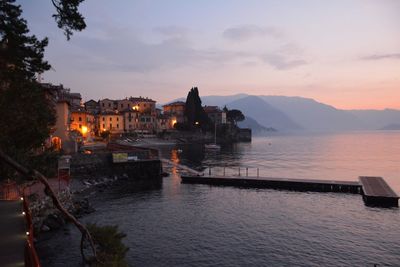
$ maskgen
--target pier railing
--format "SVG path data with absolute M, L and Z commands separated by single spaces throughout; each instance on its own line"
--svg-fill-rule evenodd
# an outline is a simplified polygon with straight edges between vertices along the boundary
M 204 176 L 210 176 L 214 175 L 226 177 L 230 177 L 234 176 L 241 177 L 255 177 L 259 178 L 260 176 L 260 169 L 256 167 L 242 166 L 238 167 L 226 166 L 208 166 L 204 171 Z

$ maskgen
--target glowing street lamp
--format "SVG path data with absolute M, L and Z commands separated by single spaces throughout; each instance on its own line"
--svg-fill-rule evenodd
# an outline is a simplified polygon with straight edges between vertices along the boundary
M 86 135 L 88 131 L 88 130 L 87 126 L 82 126 L 82 131 L 81 131 L 83 135 Z

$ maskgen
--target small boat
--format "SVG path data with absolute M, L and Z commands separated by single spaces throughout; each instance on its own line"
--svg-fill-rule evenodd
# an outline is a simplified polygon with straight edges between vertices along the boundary
M 222 148 L 218 145 L 216 144 L 215 144 L 205 144 L 205 148 L 207 149 L 214 150 L 218 150 Z
M 219 150 L 221 149 L 220 145 L 216 144 L 216 124 L 215 122 L 214 138 L 214 143 L 212 144 L 205 144 L 205 149 L 214 150 Z

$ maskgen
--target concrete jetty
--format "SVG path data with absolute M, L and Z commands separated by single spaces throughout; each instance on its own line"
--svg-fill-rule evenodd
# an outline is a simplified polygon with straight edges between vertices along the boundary
M 236 176 L 206 175 L 198 175 L 191 173 L 190 174 L 181 174 L 181 182 L 187 184 L 205 184 L 212 185 L 233 186 L 245 188 L 267 188 L 285 190 L 305 191 L 324 192 L 332 192 L 347 193 L 362 194 L 365 204 L 369 206 L 398 207 L 398 196 L 381 177 L 369 177 L 363 176 L 359 178 L 359 181 L 345 181 L 325 180 L 303 179 L 266 177 Z

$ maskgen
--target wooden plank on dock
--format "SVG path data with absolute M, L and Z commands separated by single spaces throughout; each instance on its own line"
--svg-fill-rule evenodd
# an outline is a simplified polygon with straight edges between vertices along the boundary
M 398 201 L 399 197 L 389 185 L 385 181 L 382 177 L 360 176 L 359 180 L 362 187 L 363 198 L 367 205 L 389 206 L 393 206 L 398 207 Z

